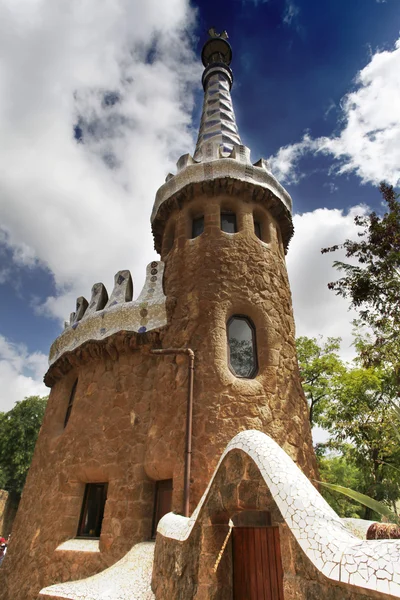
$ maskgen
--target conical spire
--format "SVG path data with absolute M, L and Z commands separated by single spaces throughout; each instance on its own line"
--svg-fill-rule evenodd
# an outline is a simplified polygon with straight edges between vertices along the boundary
M 233 81 L 232 71 L 229 67 L 232 56 L 232 51 L 230 45 L 227 41 L 227 35 L 226 30 L 219 35 L 213 28 L 208 31 L 210 36 L 204 45 L 202 52 L 202 61 L 205 68 L 202 79 L 203 87 L 205 92 L 201 122 L 194 158 L 198 162 L 215 156 L 212 146 L 218 146 L 222 152 L 230 153 L 235 145 L 242 145 L 236 123 L 230 92 Z

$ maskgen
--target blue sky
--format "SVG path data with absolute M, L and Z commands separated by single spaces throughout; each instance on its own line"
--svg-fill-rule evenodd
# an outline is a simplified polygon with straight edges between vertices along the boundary
M 351 317 L 344 302 L 327 291 L 326 285 L 335 275 L 331 268 L 332 256 L 321 257 L 318 250 L 354 234 L 353 216 L 367 207 L 382 210 L 377 185 L 382 178 L 398 185 L 400 174 L 400 91 L 399 0 L 339 0 L 323 2 L 315 0 L 220 0 L 191 2 L 184 0 L 117 0 L 113 2 L 0 0 L 0 87 L 8 92 L 0 101 L 1 166 L 0 175 L 0 409 L 8 409 L 26 394 L 46 392 L 41 383 L 50 344 L 61 331 L 63 317 L 67 320 L 77 296 L 90 296 L 91 285 L 101 280 L 110 288 L 115 271 L 130 268 L 139 294 L 146 264 L 154 258 L 149 219 L 155 192 L 182 153 L 193 152 L 202 103 L 200 50 L 209 26 L 227 30 L 233 50 L 234 85 L 232 95 L 242 141 L 251 148 L 253 161 L 269 157 L 274 173 L 293 196 L 296 232 L 287 258 L 298 334 L 343 336 L 343 356 L 351 357 Z

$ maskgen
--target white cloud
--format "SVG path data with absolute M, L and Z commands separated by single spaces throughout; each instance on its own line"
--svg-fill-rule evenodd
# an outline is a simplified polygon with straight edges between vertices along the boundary
M 143 283 L 145 266 L 153 257 L 149 218 L 156 190 L 181 153 L 194 150 L 191 120 L 194 86 L 200 83 L 200 66 L 192 53 L 190 35 L 196 17 L 187 0 L 107 0 L 100 5 L 94 0 L 3 0 L 0 6 L 0 88 L 8 92 L 0 96 L 0 183 L 2 243 L 11 249 L 15 263 L 28 267 L 42 265 L 50 270 L 56 283 L 57 295 L 45 301 L 44 310 L 62 319 L 73 310 L 76 296 L 90 295 L 90 287 L 99 280 L 111 288 L 114 274 L 120 269 L 130 268 L 138 288 Z M 78 144 L 73 134 L 75 124 L 81 128 L 84 143 Z
M 286 3 L 284 12 L 283 17 L 283 21 L 286 25 L 290 26 L 294 20 L 296 20 L 299 15 L 300 11 L 299 7 L 291 0 L 286 0 Z
M 3 284 L 7 282 L 9 278 L 10 274 L 10 269 L 5 267 L 0 269 L 0 284 Z
M 294 144 L 288 145 L 280 148 L 276 154 L 268 159 L 272 171 L 277 178 L 279 180 L 286 183 L 296 184 L 306 175 L 301 173 L 296 167 L 300 159 L 312 149 L 317 150 L 318 146 L 317 142 L 311 138 L 309 134 L 305 134 L 302 140 Z
M 354 222 L 355 214 L 366 214 L 367 207 L 357 206 L 352 208 L 346 214 L 343 210 L 323 208 L 294 216 L 295 235 L 291 241 L 287 258 L 287 264 L 293 299 L 293 304 L 296 321 L 296 336 L 318 337 L 319 335 L 343 338 L 341 354 L 346 361 L 352 359 L 354 355 L 351 322 L 356 316 L 355 312 L 347 310 L 349 305 L 345 299 L 338 297 L 326 287 L 329 282 L 338 279 L 338 271 L 332 267 L 333 260 L 344 260 L 344 252 L 339 251 L 332 254 L 321 254 L 321 248 L 339 244 L 348 238 L 356 238 L 357 228 Z
M 15 344 L 6 339 L 4 336 L 0 335 L 0 379 L 1 383 L 0 406 L 0 411 L 7 411 L 13 408 L 16 401 L 23 400 L 25 397 L 33 395 L 47 395 L 49 391 L 42 382 L 43 376 L 47 369 L 47 358 L 44 354 L 37 352 L 29 354 L 24 344 Z
M 356 89 L 342 99 L 341 132 L 337 135 L 313 139 L 309 134 L 305 135 L 302 141 L 279 149 L 276 155 L 270 158 L 272 166 L 277 168 L 277 175 L 290 182 L 294 183 L 302 178 L 297 166 L 302 156 L 308 153 L 322 153 L 333 157 L 336 162 L 336 169 L 339 174 L 354 173 L 365 183 L 378 184 L 382 179 L 396 186 L 400 181 L 400 38 L 392 51 L 379 51 L 374 54 L 369 62 L 358 74 L 355 81 Z

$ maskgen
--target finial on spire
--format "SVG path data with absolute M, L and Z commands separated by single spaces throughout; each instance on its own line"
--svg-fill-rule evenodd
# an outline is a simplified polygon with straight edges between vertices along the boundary
M 205 43 L 202 50 L 202 61 L 204 66 L 206 67 L 213 63 L 223 63 L 226 65 L 230 65 L 232 58 L 232 49 L 228 41 L 228 35 L 225 29 L 222 33 L 218 33 L 214 27 L 213 27 L 208 30 L 209 38 Z
M 214 27 L 213 27 L 208 30 L 208 32 L 209 36 L 213 38 L 219 37 L 226 40 L 228 39 L 228 35 L 226 30 L 224 30 L 221 34 L 217 33 Z

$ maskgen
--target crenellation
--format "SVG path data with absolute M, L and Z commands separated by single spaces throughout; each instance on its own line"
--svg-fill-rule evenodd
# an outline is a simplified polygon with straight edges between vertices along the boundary
M 76 312 L 71 314 L 75 316 L 73 316 L 72 327 L 82 319 L 88 306 L 88 301 L 82 296 L 76 299 Z
M 133 297 L 133 283 L 130 271 L 128 270 L 121 270 L 116 273 L 114 277 L 114 287 L 111 295 L 105 307 L 105 308 L 109 308 L 118 304 L 127 302 L 131 302 Z
M 91 292 L 91 299 L 88 307 L 85 313 L 84 318 L 86 318 L 90 315 L 106 307 L 108 300 L 108 294 L 106 289 L 103 283 L 100 282 L 93 285 Z
M 72 313 L 70 324 L 55 341 L 50 350 L 49 361 L 50 365 L 59 360 L 65 353 L 73 351 L 92 340 L 103 340 L 120 331 L 133 331 L 141 334 L 164 327 L 167 321 L 166 308 L 166 300 L 163 290 L 164 263 L 160 261 L 154 261 L 147 266 L 145 283 L 137 300 L 132 301 L 133 291 L 133 285 L 130 270 L 122 270 L 117 272 L 114 278 L 114 288 L 109 300 L 105 286 L 101 283 L 95 284 L 92 288 L 92 293 L 90 305 L 83 297 L 78 298 L 76 313 Z M 115 356 L 113 347 L 110 352 Z
M 265 170 L 270 173 L 271 173 L 271 169 L 269 163 L 266 159 L 262 158 L 260 158 L 257 162 L 253 163 L 253 166 L 256 167 L 261 168 Z

